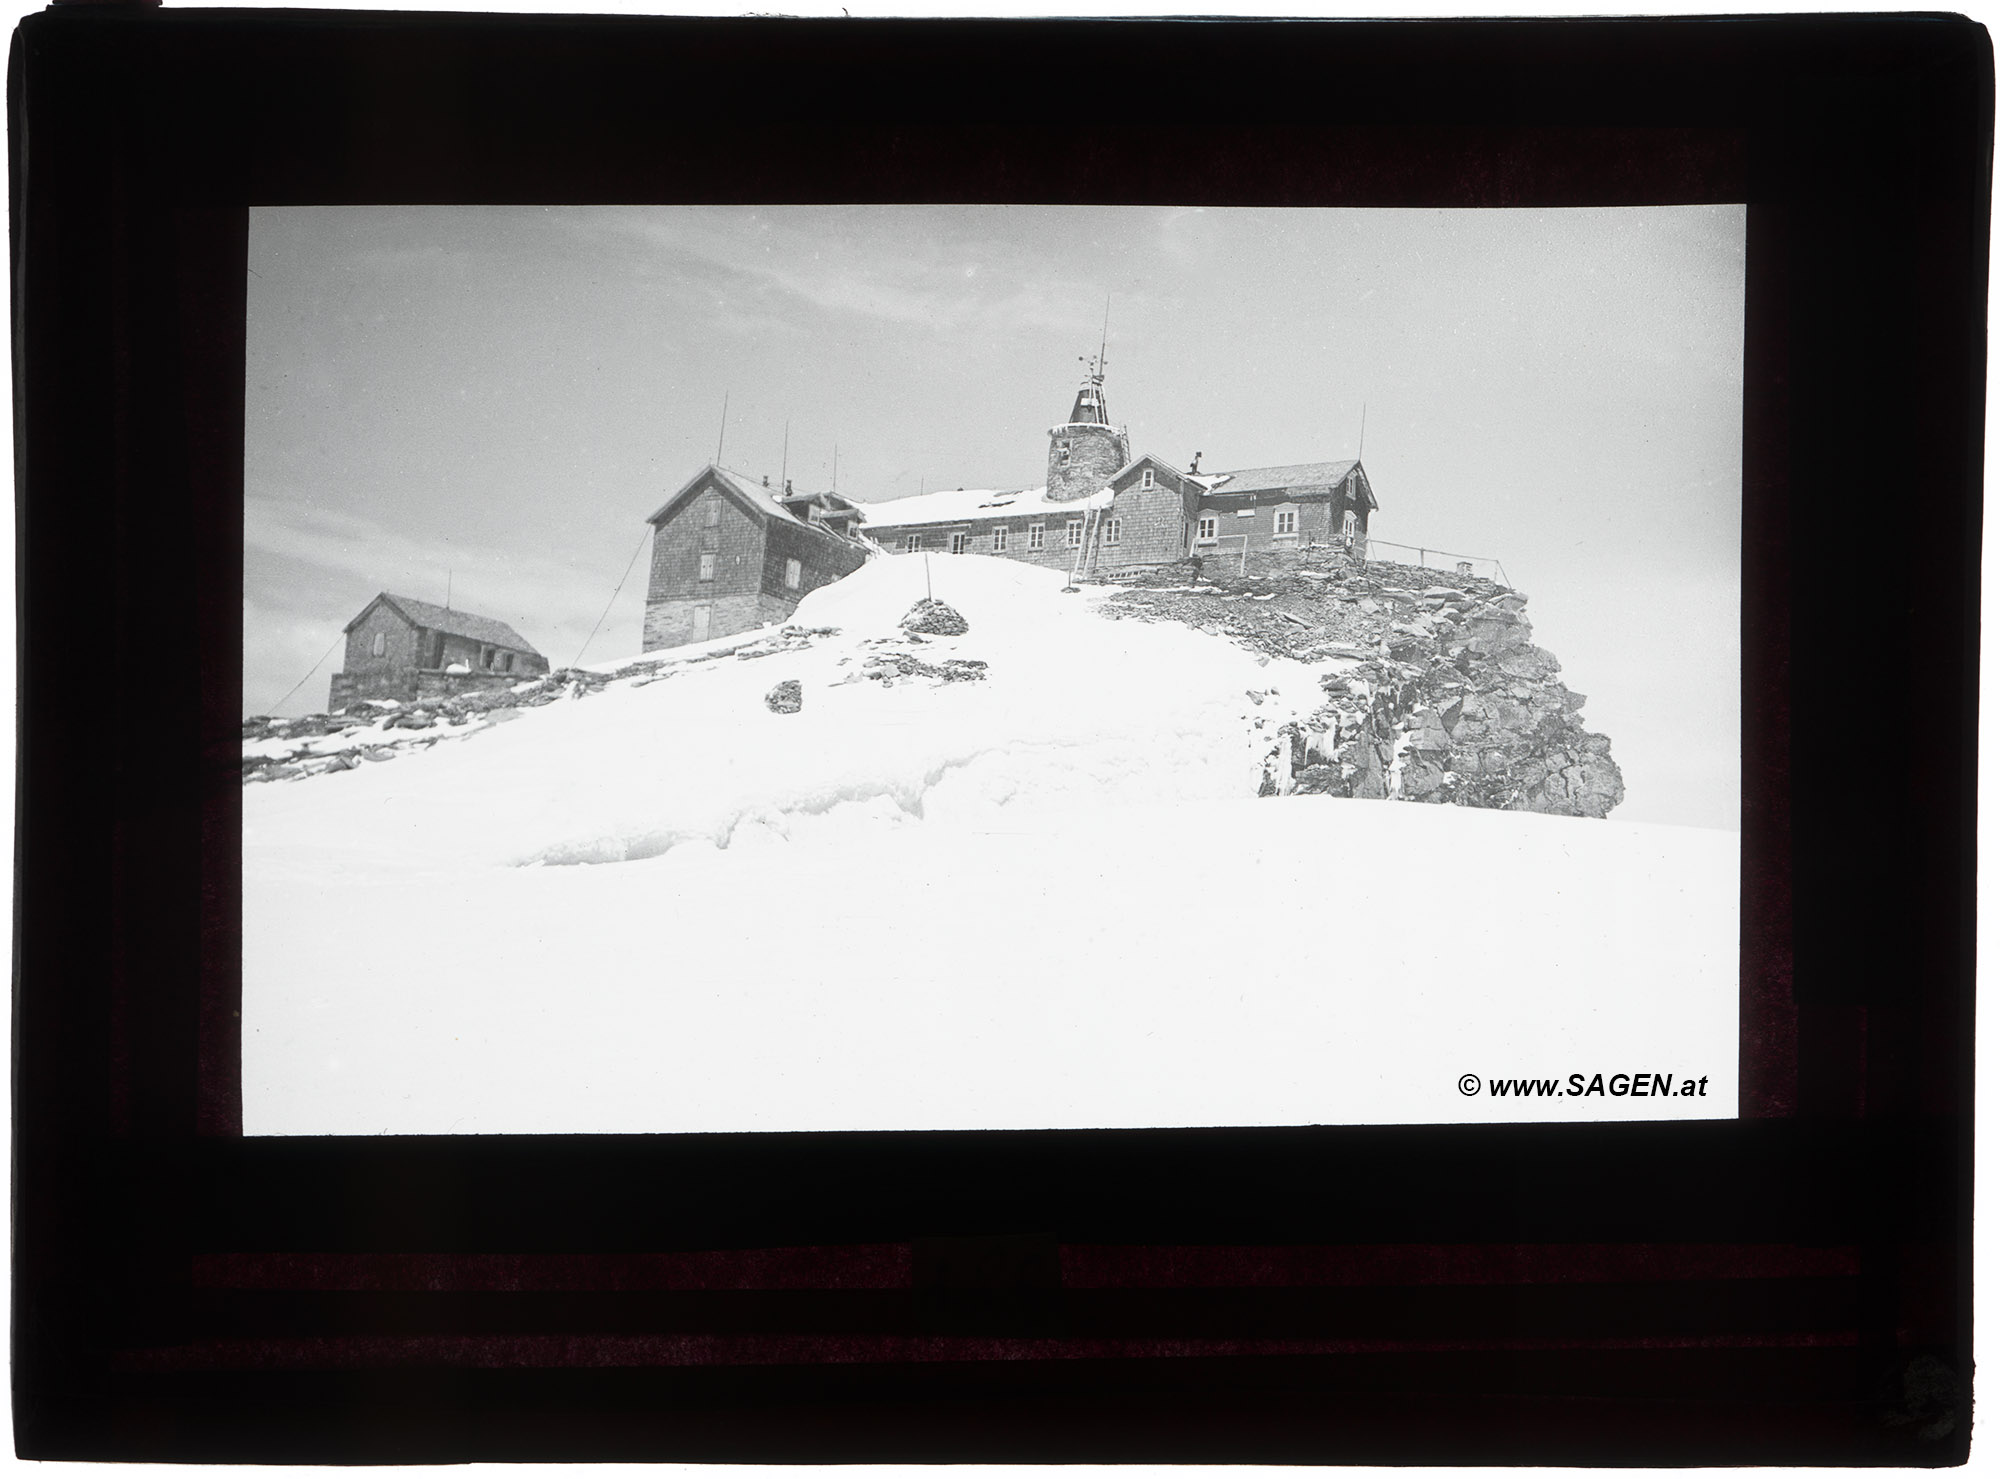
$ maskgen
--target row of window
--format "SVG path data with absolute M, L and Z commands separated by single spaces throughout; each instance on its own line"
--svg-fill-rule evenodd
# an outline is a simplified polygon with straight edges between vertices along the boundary
M 1272 532 L 1275 537 L 1295 536 L 1298 532 L 1297 510 L 1288 508 L 1274 510 Z M 1200 516 L 1197 523 L 1197 540 L 1204 543 L 1217 541 L 1219 533 L 1219 517 L 1213 514 Z M 1352 509 L 1343 513 L 1342 538 L 1350 543 L 1357 536 L 1358 528 L 1357 516 Z M 1254 511 L 1244 509 L 1240 514 L 1247 515 Z
M 698 581 L 709 582 L 715 580 L 716 556 L 714 552 L 701 552 L 698 557 Z M 802 582 L 802 562 L 796 558 L 788 558 L 785 563 L 784 582 L 788 589 L 800 589 Z
M 1086 523 L 1080 519 L 1071 519 L 1065 526 L 1065 547 L 1073 549 L 1081 548 Z M 995 554 L 1009 551 L 1012 531 L 1003 525 L 990 531 L 990 548 Z M 1102 522 L 1102 544 L 1114 546 L 1120 543 L 1122 535 L 1122 521 L 1114 518 Z M 1028 551 L 1039 551 L 1045 548 L 1045 525 L 1031 524 L 1026 531 Z M 970 547 L 973 536 L 969 532 L 961 531 L 949 535 L 949 546 L 951 554 L 964 554 Z M 924 536 L 918 533 L 905 535 L 904 550 L 911 553 L 920 552 L 924 546 Z

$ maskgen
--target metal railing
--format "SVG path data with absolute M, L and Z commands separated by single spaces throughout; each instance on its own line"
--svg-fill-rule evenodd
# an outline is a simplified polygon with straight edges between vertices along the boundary
M 1498 584 L 1512 589 L 1512 584 L 1499 560 L 1491 557 L 1465 555 L 1429 547 L 1410 546 L 1370 537 L 1357 544 L 1365 544 L 1363 559 L 1379 559 L 1376 550 L 1383 548 L 1401 550 L 1417 555 L 1416 561 L 1389 561 L 1393 563 L 1414 563 L 1421 568 L 1448 570 L 1457 574 L 1470 574 L 1496 580 Z M 1433 561 L 1447 562 L 1441 565 Z

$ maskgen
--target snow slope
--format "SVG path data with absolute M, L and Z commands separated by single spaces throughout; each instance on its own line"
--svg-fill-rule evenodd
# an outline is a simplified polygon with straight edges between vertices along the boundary
M 249 1133 L 593 1132 L 1259 1124 L 1734 1114 L 1736 837 L 1732 834 L 1318 797 L 1255 799 L 1277 724 L 1318 705 L 1327 664 L 1271 659 L 1176 623 L 1103 620 L 1055 574 L 1002 560 L 889 558 L 806 598 L 793 625 L 839 630 L 747 657 L 678 649 L 593 697 L 524 711 L 486 733 L 383 764 L 245 790 L 244 1115 Z M 1643 1072 L 1706 1077 L 1705 1097 L 1673 1101 L 1463 1096 L 1458 1078 Z M 910 640 L 895 625 L 927 585 L 968 618 L 966 635 Z M 985 681 L 944 682 L 899 667 L 984 661 Z M 786 678 L 802 684 L 801 712 L 771 713 L 763 695 Z

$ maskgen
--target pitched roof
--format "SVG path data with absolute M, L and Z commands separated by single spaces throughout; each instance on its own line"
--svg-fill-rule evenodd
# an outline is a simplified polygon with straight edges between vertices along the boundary
M 821 531 L 829 538 L 852 543 L 849 537 L 827 523 L 804 516 L 788 504 L 781 492 L 763 485 L 757 478 L 711 463 L 691 478 L 648 518 L 647 522 L 656 525 L 691 491 L 710 480 L 739 497 L 758 513 Z M 844 495 L 831 494 L 819 495 L 794 493 L 789 503 L 806 506 L 815 498 L 829 499 L 834 504 L 855 507 Z
M 1339 483 L 1359 464 L 1355 459 L 1342 461 L 1285 465 L 1237 470 L 1218 475 L 1202 474 L 1203 480 L 1215 475 L 1226 478 L 1214 491 L 1227 494 L 1273 491 L 1302 486 L 1331 486 Z
M 646 520 L 655 524 L 678 502 L 692 490 L 712 476 L 719 484 L 736 493 L 762 513 L 801 522 L 779 500 L 772 490 L 761 485 L 756 478 L 711 463 L 700 470 Z
M 345 629 L 350 630 L 379 602 L 387 602 L 414 625 L 537 656 L 542 656 L 530 643 L 505 623 L 494 619 L 384 592 L 368 605 Z
M 1106 481 L 1107 486 L 1114 484 L 1129 473 L 1148 463 L 1179 481 L 1200 483 L 1200 478 L 1154 454 L 1142 453 L 1112 474 Z

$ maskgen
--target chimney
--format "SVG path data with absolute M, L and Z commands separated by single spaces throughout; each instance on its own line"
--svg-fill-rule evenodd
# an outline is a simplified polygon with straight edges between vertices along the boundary
M 1199 464 L 1200 458 L 1203 454 L 1199 451 L 1194 454 L 1194 456 L 1188 470 L 1190 474 L 1195 474 L 1199 472 Z
M 770 480 L 767 474 L 762 477 L 762 486 L 766 489 L 768 489 L 770 485 Z

